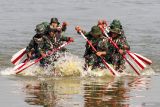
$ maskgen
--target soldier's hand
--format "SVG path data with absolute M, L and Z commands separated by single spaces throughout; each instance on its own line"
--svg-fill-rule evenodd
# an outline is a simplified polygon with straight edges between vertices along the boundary
M 121 48 L 119 51 L 120 54 L 124 54 L 124 52 Z
M 45 58 L 47 55 L 45 53 L 41 53 L 42 58 Z
M 106 25 L 107 27 L 107 21 L 106 20 L 102 20 L 103 25 Z
M 28 53 L 27 54 L 28 58 L 31 59 L 32 57 L 32 53 L 30 52 Z
M 47 53 L 49 55 L 51 55 L 52 51 L 49 50 Z
M 97 56 L 101 56 L 106 55 L 106 52 L 97 52 L 96 54 Z
M 97 52 L 96 54 L 97 56 L 101 56 L 101 52 Z
M 73 42 L 74 42 L 74 39 L 70 37 L 69 37 L 68 41 Z
M 76 26 L 75 29 L 77 32 L 80 32 L 81 30 L 80 26 Z
M 124 49 L 128 49 L 127 50 L 130 48 L 126 45 L 124 45 Z
M 98 26 L 103 24 L 103 21 L 102 20 L 98 20 Z
M 68 26 L 68 23 L 67 22 L 63 22 L 62 25 L 63 26 Z
M 62 28 L 61 27 L 57 27 L 56 30 L 60 32 Z

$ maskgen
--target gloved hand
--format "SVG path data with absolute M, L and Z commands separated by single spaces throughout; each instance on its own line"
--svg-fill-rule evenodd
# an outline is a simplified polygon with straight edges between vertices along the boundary
M 74 39 L 70 37 L 69 36 L 68 41 L 73 42 L 74 42 Z

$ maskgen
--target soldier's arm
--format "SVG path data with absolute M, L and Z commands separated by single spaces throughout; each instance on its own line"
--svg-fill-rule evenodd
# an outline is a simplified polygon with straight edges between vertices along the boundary
M 65 32 L 67 28 L 68 23 L 67 22 L 63 22 L 62 27 L 62 32 Z
M 26 51 L 27 53 L 31 51 L 32 48 L 34 48 L 34 40 L 32 39 L 29 44 L 26 48 Z
M 122 41 L 118 43 L 119 48 L 120 50 L 118 51 L 122 54 L 126 54 L 126 51 L 131 49 L 130 48 L 130 47 L 126 39 L 124 39 L 124 38 L 120 40 Z
M 99 56 L 105 56 L 107 54 L 108 48 L 108 39 L 105 39 L 101 40 L 98 44 L 98 48 L 100 48 L 96 50 L 99 52 L 95 53 Z
M 30 58 L 32 57 L 32 53 L 34 49 L 34 44 L 35 44 L 33 39 L 32 39 L 29 44 L 26 48 L 26 52 L 29 59 Z

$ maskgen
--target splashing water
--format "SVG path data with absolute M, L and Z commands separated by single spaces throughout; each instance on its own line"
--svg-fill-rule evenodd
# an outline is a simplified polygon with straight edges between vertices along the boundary
M 22 72 L 21 71 L 20 75 L 27 76 L 36 76 L 41 75 L 58 76 L 100 76 L 98 77 L 105 76 L 112 76 L 112 75 L 108 69 L 97 69 L 93 70 L 89 69 L 86 71 L 84 71 L 84 59 L 80 58 L 77 56 L 67 52 L 62 55 L 60 55 L 60 59 L 59 57 L 57 61 L 53 61 L 54 64 L 48 65 L 47 67 L 43 67 L 45 68 L 39 66 L 39 63 L 32 66 L 28 68 Z M 136 75 L 132 68 L 127 64 L 126 63 L 126 68 L 122 74 L 120 75 L 127 75 L 134 76 Z M 11 67 L 0 71 L 0 75 L 15 75 L 15 71 Z M 144 69 L 146 70 L 141 71 L 141 74 L 144 75 L 155 75 L 155 74 L 154 70 L 150 67 L 148 67 Z
M 34 65 L 30 67 L 19 74 L 19 75 L 28 76 L 35 76 L 41 74 L 43 70 L 44 69 L 38 66 L 40 65 Z M 0 71 L 0 75 L 16 75 L 16 71 L 13 70 L 13 67 L 8 67 L 10 68 L 3 69 Z
M 55 66 L 51 65 L 53 64 L 46 66 L 48 67 L 44 67 L 44 68 L 39 66 L 39 63 L 35 64 L 21 72 L 20 75 L 26 76 L 30 76 L 45 75 L 52 75 L 57 76 L 55 75 L 62 76 L 77 76 L 84 75 L 83 70 L 84 61 L 77 56 L 73 55 L 70 53 L 65 53 L 65 55 L 63 55 L 57 60 L 59 61 L 53 62 L 56 64 L 54 64 Z M 8 68 L 7 68 L 0 71 L 0 74 L 3 75 L 15 75 L 16 73 L 13 69 L 12 67 Z
M 27 76 L 35 76 L 42 75 L 44 72 L 43 68 L 39 66 L 39 62 L 38 64 L 33 65 L 20 73 L 20 75 Z
M 83 64 L 84 66 L 84 60 L 80 59 L 79 57 L 74 55 L 70 53 L 65 53 L 65 55 L 60 57 L 58 60 L 58 61 L 55 62 L 55 69 L 53 70 L 53 66 L 46 67 L 48 68 L 44 71 L 50 72 L 51 71 L 55 72 L 54 73 L 55 75 L 68 76 L 80 76 L 84 75 Z
M 15 74 L 15 72 L 12 67 L 4 69 L 3 68 L 0 72 L 0 75 L 11 75 Z

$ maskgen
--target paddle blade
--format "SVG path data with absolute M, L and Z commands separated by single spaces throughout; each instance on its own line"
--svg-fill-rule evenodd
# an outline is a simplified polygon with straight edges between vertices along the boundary
M 33 61 L 30 61 L 28 62 L 23 65 L 18 69 L 16 70 L 16 74 L 18 74 L 26 69 L 34 64 L 38 62 L 37 60 L 37 62 Z
M 138 76 L 140 76 L 140 74 L 139 70 L 137 70 L 133 63 L 129 60 L 130 59 L 125 58 L 126 61 L 131 67 Z
M 149 59 L 139 54 L 135 53 L 133 54 L 136 56 L 141 60 L 147 64 L 150 64 L 148 65 L 152 64 L 152 61 Z
M 11 61 L 14 65 L 17 65 L 23 62 L 27 57 L 26 52 L 26 48 L 24 48 L 22 49 L 16 53 L 12 56 Z
M 17 65 L 12 69 L 15 71 L 19 69 L 25 65 L 25 63 L 21 63 Z
M 127 52 L 128 54 L 134 61 L 142 70 L 147 67 L 139 58 L 132 53 L 131 52 Z

